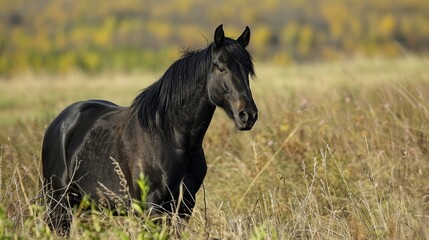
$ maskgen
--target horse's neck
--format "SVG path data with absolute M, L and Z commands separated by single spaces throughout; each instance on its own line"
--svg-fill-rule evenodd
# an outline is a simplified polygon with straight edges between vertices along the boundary
M 207 94 L 202 94 L 202 98 L 197 99 L 193 98 L 186 102 L 188 103 L 180 109 L 177 109 L 177 113 L 178 117 L 176 119 L 172 119 L 170 124 L 172 124 L 172 138 L 179 147 L 193 151 L 201 145 L 202 141 L 211 121 L 216 107 L 209 100 Z M 198 96 L 196 92 L 196 96 Z

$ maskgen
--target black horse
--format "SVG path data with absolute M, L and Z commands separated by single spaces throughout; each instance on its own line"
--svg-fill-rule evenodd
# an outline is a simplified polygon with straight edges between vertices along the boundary
M 215 31 L 214 42 L 204 49 L 185 53 L 180 59 L 173 63 L 159 80 L 141 92 L 135 99 L 130 107 L 122 107 L 110 102 L 101 100 L 92 100 L 77 102 L 64 109 L 48 127 L 44 136 L 42 152 L 43 184 L 47 198 L 48 217 L 47 221 L 51 228 L 61 233 L 68 233 L 71 219 L 71 207 L 81 202 L 84 196 L 89 196 L 94 202 L 114 209 L 121 205 L 129 207 L 132 199 L 141 199 L 143 192 L 137 183 L 142 173 L 145 177 L 149 189 L 144 207 L 153 214 L 176 213 L 185 218 L 189 217 L 195 204 L 195 196 L 203 181 L 207 168 L 202 142 L 215 110 L 216 106 L 223 108 L 239 130 L 250 130 L 257 120 L 258 110 L 253 100 L 249 84 L 249 78 L 255 75 L 251 56 L 245 48 L 250 41 L 250 30 L 248 26 L 237 40 L 225 37 L 221 24 Z

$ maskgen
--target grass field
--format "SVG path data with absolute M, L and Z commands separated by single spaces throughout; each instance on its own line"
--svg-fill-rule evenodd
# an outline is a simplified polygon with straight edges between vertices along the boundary
M 208 171 L 203 188 L 198 192 L 196 209 L 189 223 L 170 226 L 156 225 L 134 216 L 114 217 L 108 212 L 76 216 L 71 229 L 71 238 L 92 239 L 292 239 L 429 239 L 429 59 L 421 57 L 405 57 L 397 60 L 369 59 L 282 68 L 256 64 L 258 78 L 252 82 L 254 97 L 260 111 L 260 118 L 251 132 L 237 132 L 234 125 L 221 110 L 217 111 L 203 143 L 208 163 Z M 137 92 L 155 80 L 160 73 L 134 74 L 115 74 L 107 73 L 94 76 L 76 74 L 65 77 L 25 75 L 0 81 L 0 238 L 55 238 L 59 238 L 51 233 L 43 222 L 44 210 L 38 199 L 40 167 L 40 148 L 45 127 L 65 106 L 77 100 L 100 98 L 110 100 L 122 105 L 130 104 Z

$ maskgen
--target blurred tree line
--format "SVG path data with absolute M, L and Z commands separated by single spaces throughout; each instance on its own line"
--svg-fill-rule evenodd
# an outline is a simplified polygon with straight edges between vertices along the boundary
M 214 29 L 221 23 L 225 24 L 225 31 L 228 36 L 238 36 L 247 24 L 251 27 L 252 35 L 250 50 L 258 61 L 269 61 L 280 64 L 319 60 L 328 60 L 359 55 L 395 57 L 407 52 L 425 53 L 429 48 L 429 5 L 426 0 L 268 0 L 261 1 L 251 0 L 221 0 L 215 1 L 177 0 L 89 0 L 0 0 L 0 74 L 10 75 L 22 71 L 45 71 L 55 73 L 64 73 L 74 70 L 82 70 L 88 72 L 96 72 L 107 69 L 125 71 L 146 68 L 156 68 L 163 67 L 180 56 L 180 50 L 192 49 L 204 47 L 211 41 Z

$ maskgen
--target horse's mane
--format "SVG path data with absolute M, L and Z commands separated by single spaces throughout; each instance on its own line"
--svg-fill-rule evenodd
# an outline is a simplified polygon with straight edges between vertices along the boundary
M 185 106 L 184 101 L 195 98 L 196 90 L 201 87 L 206 87 L 206 78 L 211 67 L 211 57 L 213 49 L 216 46 L 212 43 L 204 49 L 193 51 L 188 50 L 182 56 L 169 67 L 160 79 L 140 92 L 134 100 L 130 108 L 132 116 L 137 114 L 141 125 L 144 129 L 151 129 L 156 131 L 160 137 L 165 135 L 164 119 L 168 118 L 172 119 L 173 116 L 169 116 L 169 113 L 173 113 L 175 109 L 181 109 Z M 224 49 L 229 55 L 249 70 L 251 76 L 255 76 L 252 59 L 249 53 L 235 41 L 225 37 Z

